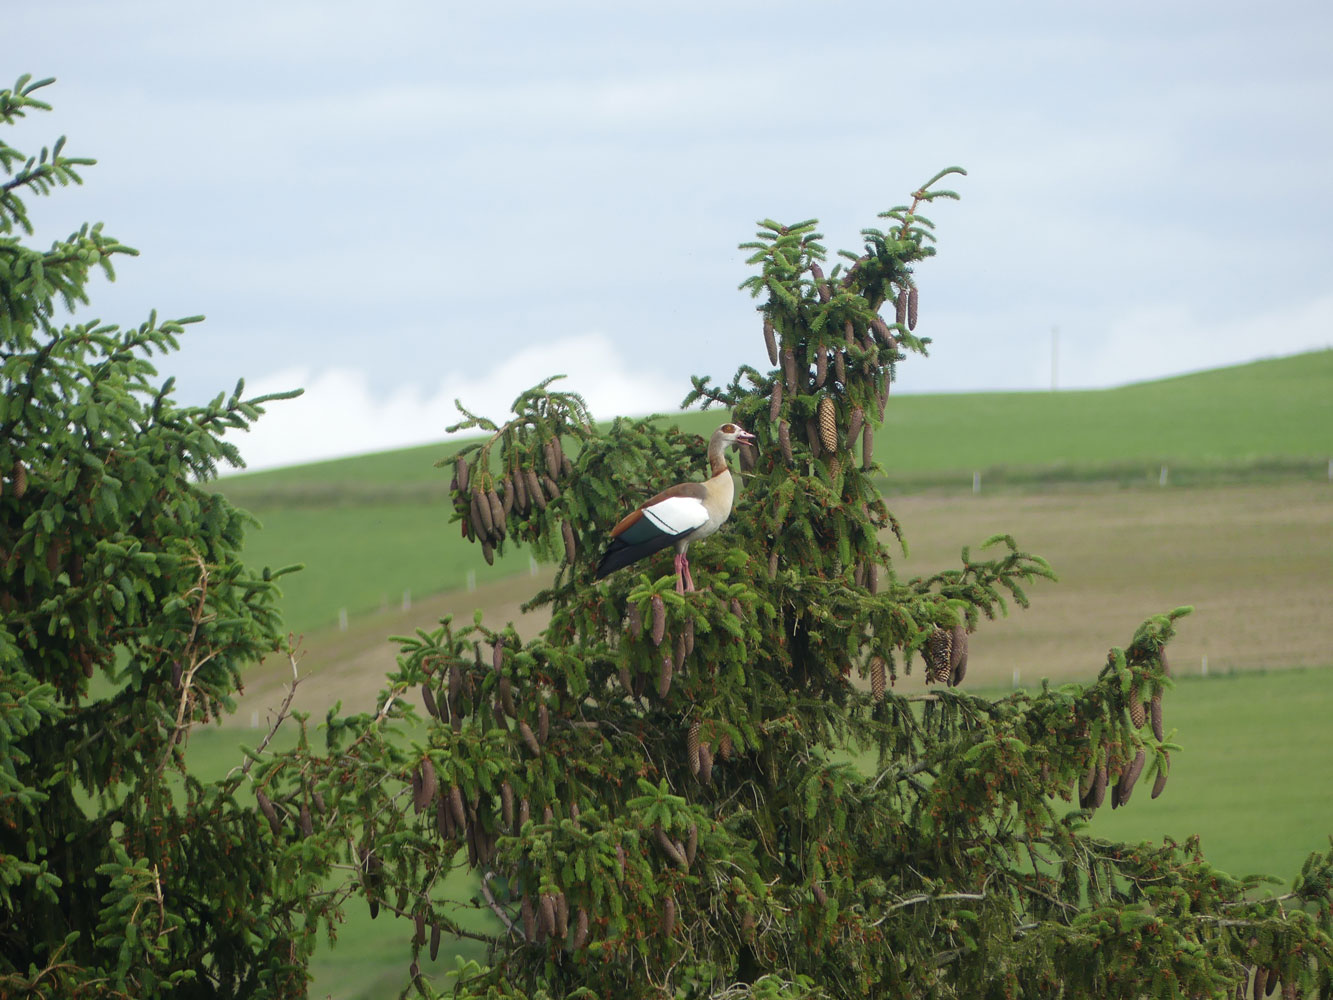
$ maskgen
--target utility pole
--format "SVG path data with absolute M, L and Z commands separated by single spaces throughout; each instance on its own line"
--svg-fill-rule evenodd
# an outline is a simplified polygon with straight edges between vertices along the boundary
M 1053 326 L 1051 333 L 1051 391 L 1056 391 L 1058 387 L 1058 358 L 1059 330 L 1058 326 Z

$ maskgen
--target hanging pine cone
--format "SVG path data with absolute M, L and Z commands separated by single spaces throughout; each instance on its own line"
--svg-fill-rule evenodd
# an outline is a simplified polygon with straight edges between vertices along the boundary
M 836 415 L 836 408 L 831 398 L 826 395 L 821 398 L 818 405 L 818 419 L 820 442 L 825 451 L 832 453 L 836 451 L 838 441 Z
M 821 456 L 822 449 L 818 418 L 817 416 L 806 421 L 807 440 L 811 450 L 812 458 L 817 459 Z
M 665 699 L 669 693 L 672 681 L 673 673 L 673 665 L 671 655 L 663 655 L 659 672 L 659 676 L 657 689 L 659 698 Z
M 275 837 L 281 834 L 281 821 L 275 807 L 267 794 L 262 789 L 255 792 L 255 797 L 261 811 L 267 820 Z
M 632 639 L 637 640 L 641 637 L 643 630 L 643 614 L 641 609 L 637 604 L 631 603 L 627 605 L 626 614 L 626 620 L 628 631 Z
M 1099 764 L 1092 789 L 1090 803 L 1093 808 L 1100 808 L 1105 799 L 1109 780 L 1108 767 L 1104 758 Z
M 534 757 L 541 757 L 541 748 L 532 729 L 525 720 L 519 720 L 518 725 L 519 732 L 525 744 Z
M 684 625 L 684 638 L 685 654 L 688 655 L 693 653 L 695 642 L 695 626 L 693 618 L 687 616 Z
M 457 457 L 455 464 L 455 474 L 457 478 L 459 490 L 467 491 L 469 482 L 469 464 L 467 458 L 461 455 Z
M 909 331 L 914 331 L 917 324 L 918 312 L 918 290 L 914 285 L 908 293 L 907 322 Z
M 863 471 L 869 471 L 873 465 L 874 459 L 874 451 L 873 426 L 867 422 L 862 431 L 862 467 Z
M 673 664 L 675 671 L 680 672 L 683 668 L 686 656 L 685 643 L 685 638 L 683 634 L 678 633 L 674 638 L 673 645 Z
M 1144 767 L 1146 758 L 1145 752 L 1141 747 L 1137 752 L 1134 759 L 1122 775 L 1119 784 L 1119 796 L 1121 805 L 1126 804 Z
M 666 612 L 664 602 L 661 596 L 654 594 L 651 599 L 652 627 L 651 635 L 654 646 L 660 646 L 665 636 L 666 618 Z
M 493 533 L 497 538 L 502 540 L 506 534 L 506 528 L 504 508 L 498 493 L 493 488 L 487 494 L 485 500 L 489 510 L 493 527 Z
M 797 380 L 797 372 L 794 348 L 788 347 L 782 351 L 782 361 L 787 391 L 794 396 L 802 389 Z
M 927 670 L 925 680 L 929 683 L 939 681 L 947 685 L 951 670 L 952 630 L 936 626 L 927 640 L 924 648 Z
M 907 321 L 908 296 L 905 289 L 899 289 L 899 293 L 895 300 L 895 322 L 901 325 L 905 325 Z
M 695 720 L 691 723 L 687 732 L 687 764 L 692 774 L 698 775 L 700 768 L 700 733 L 701 727 L 699 721 Z
M 827 351 L 822 347 L 815 348 L 815 362 L 816 370 L 815 383 L 816 387 L 822 387 L 826 381 L 828 372 L 827 363 Z
M 12 488 L 15 499 L 22 499 L 26 493 L 28 486 L 28 475 L 26 467 L 22 461 L 16 461 L 13 466 L 12 473 Z
M 531 499 L 528 492 L 526 477 L 522 469 L 514 469 L 513 479 L 516 507 L 521 514 L 527 514 L 531 506 Z
M 783 386 L 781 381 L 775 379 L 771 390 L 769 414 L 770 422 L 775 422 L 779 414 L 783 397 Z
M 778 351 L 774 327 L 772 323 L 771 318 L 766 315 L 763 320 L 763 331 L 767 352 L 770 359 L 770 363 L 774 365 L 778 364 Z
M 789 423 L 784 420 L 779 423 L 779 433 L 778 431 L 780 449 L 784 459 L 788 464 L 792 464 L 794 459 L 790 436 Z
M 870 660 L 870 675 L 872 696 L 876 702 L 882 701 L 886 690 L 886 665 L 884 660 L 876 655 Z
M 523 469 L 524 479 L 530 500 L 535 503 L 539 510 L 544 511 L 547 505 L 546 497 L 541 484 L 535 471 L 531 468 Z
M 969 645 L 968 632 L 965 625 L 961 624 L 952 627 L 951 632 L 950 659 L 950 684 L 955 687 L 962 682 L 966 673 L 968 662 L 968 649 Z
M 530 942 L 537 940 L 537 923 L 531 897 L 525 894 L 520 901 L 521 916 L 525 939 Z
M 1151 793 L 1151 798 L 1156 799 L 1163 791 L 1167 783 L 1169 767 L 1169 752 L 1163 751 L 1164 761 L 1157 774 Z
M 699 749 L 699 762 L 700 766 L 699 777 L 703 784 L 710 784 L 713 764 L 713 757 L 710 747 L 705 743 L 701 743 Z
M 861 432 L 864 422 L 864 413 L 863 408 L 859 406 L 855 406 L 852 410 L 847 431 L 847 448 L 850 452 L 855 446 L 857 437 Z
M 1159 742 L 1163 740 L 1163 731 L 1162 694 L 1160 690 L 1154 693 L 1151 699 L 1150 706 L 1150 715 L 1153 734 Z
M 846 348 L 850 350 L 856 346 L 856 341 L 855 328 L 852 320 L 849 319 L 844 321 L 844 328 L 845 344 Z
M 1127 705 L 1129 717 L 1134 730 L 1142 729 L 1146 721 L 1146 713 L 1142 700 L 1139 695 L 1138 684 L 1134 682 L 1129 692 Z
M 568 520 L 564 520 L 561 524 L 562 535 L 564 544 L 566 561 L 571 564 L 575 561 L 576 553 L 576 543 L 573 528 Z

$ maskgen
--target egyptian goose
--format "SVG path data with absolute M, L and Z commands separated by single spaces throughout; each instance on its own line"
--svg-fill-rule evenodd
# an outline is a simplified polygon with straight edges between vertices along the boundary
M 597 580 L 672 544 L 676 547 L 675 566 L 678 593 L 694 592 L 687 555 L 688 544 L 713 534 L 728 519 L 733 506 L 736 486 L 723 452 L 728 445 L 755 440 L 755 436 L 733 423 L 724 423 L 712 434 L 708 450 L 711 477 L 705 481 L 680 483 L 658 494 L 621 520 L 611 531 L 611 541 L 596 571 Z

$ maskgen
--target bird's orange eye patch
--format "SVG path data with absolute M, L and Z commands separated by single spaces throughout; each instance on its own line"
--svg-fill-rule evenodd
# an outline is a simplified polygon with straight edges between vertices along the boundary
M 735 425 L 729 423 L 722 426 L 723 433 L 727 433 L 729 434 L 735 432 L 737 428 Z

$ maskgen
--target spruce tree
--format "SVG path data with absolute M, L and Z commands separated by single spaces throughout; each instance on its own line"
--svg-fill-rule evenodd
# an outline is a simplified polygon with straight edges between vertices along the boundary
M 518 543 L 559 566 L 553 585 L 532 599 L 552 613 L 540 636 L 450 619 L 408 638 L 376 715 L 330 720 L 327 794 L 340 803 L 359 883 L 371 906 L 413 921 L 411 987 L 428 996 L 449 985 L 421 975 L 419 954 L 460 936 L 486 945 L 486 961 L 461 964 L 450 986 L 458 996 L 1101 997 L 1262 995 L 1270 988 L 1330 995 L 1333 854 L 1313 855 L 1292 890 L 1274 899 L 1208 865 L 1196 842 L 1128 845 L 1101 841 L 1086 830 L 1093 809 L 1128 805 L 1140 782 L 1163 795 L 1173 752 L 1162 709 L 1172 686 L 1166 650 L 1186 607 L 1152 617 L 1122 646 L 1089 658 L 1089 682 L 987 699 L 964 690 L 970 634 L 1027 597 L 1023 586 L 1052 570 L 1005 535 L 962 550 L 960 565 L 909 579 L 894 568 L 907 536 L 876 488 L 876 446 L 896 367 L 929 345 L 918 333 L 918 267 L 934 254 L 933 226 L 920 210 L 955 193 L 936 187 L 954 168 L 934 176 L 831 267 L 814 222 L 760 223 L 745 287 L 756 299 L 767 365 L 744 367 L 725 386 L 697 376 L 685 404 L 716 405 L 759 439 L 738 456 L 744 484 L 729 524 L 689 552 L 699 590 L 678 595 L 668 552 L 594 582 L 609 526 L 665 485 L 702 476 L 705 443 L 660 421 L 619 419 L 598 431 L 581 399 L 549 380 L 520 396 L 503 423 L 466 412 L 458 428 L 482 434 L 453 460 L 454 521 L 487 555 Z M 404 739 L 417 689 L 429 726 Z M 476 875 L 475 891 L 453 892 L 445 879 L 462 868 Z M 467 917 L 475 908 L 494 915 L 488 928 Z
M 185 773 L 189 728 L 230 711 L 244 668 L 284 645 L 271 573 L 246 570 L 239 556 L 248 518 L 205 485 L 219 462 L 240 461 L 223 431 L 244 428 L 259 415 L 264 398 L 243 400 L 241 387 L 198 408 L 175 403 L 170 379 L 159 385 L 149 355 L 171 351 L 195 317 L 123 328 L 96 320 L 61 322 L 63 313 L 83 310 L 95 271 L 112 278 L 115 259 L 135 253 L 93 224 L 42 250 L 25 243 L 35 230 L 26 200 L 78 182 L 91 159 L 67 155 L 63 138 L 31 158 L 0 140 L 0 478 L 0 997 L 286 997 L 302 993 L 321 901 L 310 893 L 323 861 L 280 846 L 260 823 L 244 765 L 227 781 L 203 783 Z M 0 122 L 9 127 L 31 112 L 49 110 L 37 92 L 49 83 L 24 77 L 0 95 Z

